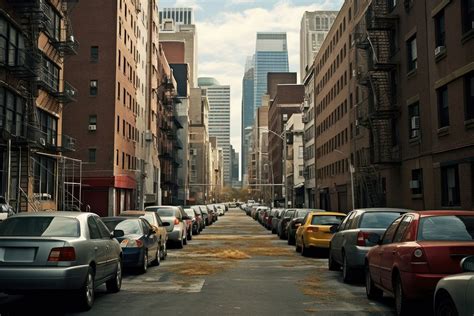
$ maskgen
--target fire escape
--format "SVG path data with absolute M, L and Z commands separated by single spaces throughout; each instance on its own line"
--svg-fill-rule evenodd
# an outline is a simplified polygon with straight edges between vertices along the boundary
M 20 45 L 16 62 L 5 65 L 8 75 L 18 80 L 17 88 L 24 99 L 24 111 L 25 115 L 24 128 L 24 137 L 17 137 L 12 144 L 9 172 L 11 176 L 11 182 L 15 187 L 16 195 L 9 200 L 16 200 L 16 211 L 38 211 L 42 209 L 41 201 L 44 197 L 40 194 L 32 193 L 30 180 L 35 180 L 34 167 L 43 168 L 31 153 L 45 151 L 54 152 L 48 156 L 55 158 L 57 165 L 56 184 L 58 188 L 57 206 L 64 210 L 70 208 L 81 208 L 80 196 L 81 184 L 81 162 L 59 155 L 62 153 L 75 150 L 75 140 L 67 135 L 57 135 L 55 144 L 46 144 L 46 135 L 41 129 L 36 100 L 40 87 L 45 90 L 62 105 L 75 101 L 77 96 L 77 90 L 67 82 L 54 83 L 54 78 L 45 69 L 43 53 L 38 46 L 38 42 L 41 32 L 47 34 L 50 39 L 50 43 L 61 57 L 77 53 L 78 44 L 72 35 L 72 28 L 69 19 L 69 14 L 73 4 L 79 0 L 62 0 L 60 9 L 64 22 L 65 28 L 54 34 L 55 30 L 54 23 L 61 23 L 51 15 L 52 6 L 44 0 L 8 0 L 9 5 L 14 9 L 16 14 L 19 18 L 18 22 L 21 27 L 24 43 Z M 57 143 L 57 138 L 61 138 L 61 147 Z
M 356 162 L 358 169 L 357 181 L 359 196 L 358 206 L 385 206 L 385 183 L 380 174 L 380 168 L 400 163 L 400 155 L 396 132 L 396 121 L 399 115 L 399 110 L 396 99 L 395 76 L 396 64 L 392 62 L 393 48 L 393 36 L 398 19 L 390 14 L 389 0 L 373 0 L 365 13 L 365 32 L 360 32 L 356 38 L 356 43 L 361 62 L 356 64 L 359 72 L 358 83 L 366 92 L 366 97 L 358 106 L 358 119 L 356 124 L 367 128 L 369 132 L 369 147 L 359 151 L 356 155 Z M 362 24 L 358 30 L 364 29 Z

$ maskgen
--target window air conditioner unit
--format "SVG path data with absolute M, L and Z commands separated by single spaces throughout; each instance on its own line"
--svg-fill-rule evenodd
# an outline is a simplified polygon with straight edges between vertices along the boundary
M 67 41 L 73 43 L 75 40 L 73 35 L 70 35 L 67 39 Z
M 149 130 L 148 129 L 145 133 L 145 141 L 151 141 L 153 140 L 153 136 L 151 131 Z
M 411 133 L 411 138 L 415 138 L 420 136 L 420 131 L 418 130 L 412 130 Z
M 445 46 L 437 46 L 435 49 L 435 56 L 437 56 L 444 52 L 445 50 Z
M 414 129 L 419 129 L 420 127 L 420 117 L 418 116 L 413 116 L 411 119 L 411 128 Z
M 91 131 L 96 131 L 96 127 L 98 127 L 94 124 L 90 124 L 88 127 L 88 130 Z
M 356 119 L 355 122 L 355 126 L 358 127 L 359 127 L 360 123 L 358 119 Z
M 90 87 L 94 87 L 93 88 L 97 87 L 97 81 L 91 81 L 90 83 Z
M 420 188 L 420 181 L 418 180 L 411 180 L 409 183 L 410 190 L 411 189 L 416 189 Z
M 45 138 L 39 138 L 39 143 L 43 146 L 47 145 L 46 144 L 46 142 Z
M 304 109 L 308 109 L 309 107 L 309 101 L 308 100 L 304 100 L 303 107 L 304 105 Z

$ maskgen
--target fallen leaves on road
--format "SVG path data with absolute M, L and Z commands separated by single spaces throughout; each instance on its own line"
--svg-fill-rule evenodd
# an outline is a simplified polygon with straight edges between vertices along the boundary
M 332 299 L 336 297 L 336 293 L 323 286 L 319 277 L 315 276 L 311 276 L 299 282 L 300 288 L 304 295 L 312 296 L 322 300 L 327 300 Z

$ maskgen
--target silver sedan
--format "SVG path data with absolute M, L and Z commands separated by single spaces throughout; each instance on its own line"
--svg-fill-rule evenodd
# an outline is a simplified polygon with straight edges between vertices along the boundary
M 0 223 L 0 292 L 11 293 L 30 293 L 48 291 L 69 290 L 81 309 L 87 310 L 91 308 L 94 302 L 94 288 L 105 282 L 108 292 L 118 292 L 121 287 L 122 277 L 121 248 L 118 242 L 96 214 L 76 212 L 39 212 L 37 213 L 24 213 L 12 216 Z M 117 231 L 117 237 L 121 233 Z

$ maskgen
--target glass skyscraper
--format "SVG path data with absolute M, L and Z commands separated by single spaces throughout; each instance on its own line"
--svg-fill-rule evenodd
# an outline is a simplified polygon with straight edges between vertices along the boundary
M 261 106 L 262 95 L 267 92 L 267 74 L 270 72 L 288 72 L 289 70 L 287 42 L 287 36 L 285 32 L 258 32 L 256 42 L 256 50 L 254 58 L 254 108 L 257 108 Z
M 241 155 L 242 166 L 241 177 L 242 181 L 245 181 L 247 172 L 248 157 L 248 148 L 249 150 L 248 138 L 245 134 L 245 128 L 251 126 L 252 126 L 253 122 L 255 109 L 254 104 L 254 60 L 252 55 L 247 58 L 244 74 L 242 82 L 242 113 L 241 120 L 242 118 L 241 137 Z

